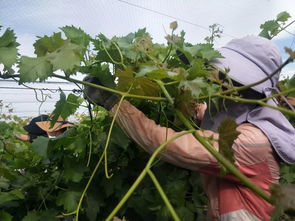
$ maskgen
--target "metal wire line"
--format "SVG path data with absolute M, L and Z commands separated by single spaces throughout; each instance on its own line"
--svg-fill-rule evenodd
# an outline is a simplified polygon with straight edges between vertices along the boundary
M 135 4 L 124 0 L 115 0 L 120 2 L 134 7 L 149 11 L 156 14 L 171 18 L 194 26 L 205 30 L 210 31 L 210 29 L 209 28 L 192 22 L 178 17 L 172 16 L 156 10 L 144 7 L 140 5 Z M 227 36 L 232 38 L 236 38 L 236 37 L 230 34 L 228 34 L 223 32 L 221 35 Z
M 59 89 L 53 88 L 54 89 L 46 88 L 35 88 L 33 89 L 40 90 L 46 90 L 50 91 L 54 93 L 58 91 L 71 91 L 75 93 L 77 92 L 81 92 L 81 90 L 77 89 L 63 89 L 57 88 Z M 24 87 L 23 88 L 17 87 L 1 86 L 0 85 L 0 89 L 12 89 L 27 90 L 33 90 L 32 88 L 28 88 Z
M 178 20 L 185 23 L 192 25 L 205 30 L 210 31 L 210 29 L 209 28 L 192 22 L 178 17 L 172 16 L 156 10 L 144 7 L 140 5 L 135 4 L 124 0 L 115 0 L 120 2 L 134 7 L 149 11 L 153 13 L 157 14 L 174 19 Z M 220 34 L 226 36 L 233 38 L 238 38 L 230 34 L 224 32 Z M 295 36 L 295 34 L 291 32 L 284 28 L 285 29 L 281 31 L 284 31 L 291 35 Z M 286 28 L 289 27 L 294 24 L 294 21 L 293 21 L 289 24 L 288 24 Z

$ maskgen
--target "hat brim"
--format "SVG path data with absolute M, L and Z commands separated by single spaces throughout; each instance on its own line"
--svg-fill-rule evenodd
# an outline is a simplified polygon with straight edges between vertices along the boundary
M 47 132 L 52 132 L 57 131 L 64 128 L 68 127 L 72 127 L 74 125 L 70 123 L 60 123 L 58 122 L 53 125 L 53 127 L 51 127 L 51 121 L 43 121 L 41 122 L 36 122 L 37 125 L 43 130 Z
M 42 135 L 47 133 L 35 124 L 29 123 L 31 124 L 26 125 L 23 127 L 25 131 L 26 131 L 30 134 L 37 135 Z
M 248 85 L 259 81 L 268 76 L 254 63 L 240 54 L 232 50 L 225 48 L 221 48 L 217 50 L 222 54 L 224 58 L 214 59 L 211 63 L 212 65 L 217 67 L 217 68 L 222 70 L 229 69 L 228 76 L 233 80 L 243 85 Z M 252 87 L 253 90 L 263 93 L 264 88 L 271 87 L 273 86 L 270 80 L 267 80 L 262 83 L 258 85 Z

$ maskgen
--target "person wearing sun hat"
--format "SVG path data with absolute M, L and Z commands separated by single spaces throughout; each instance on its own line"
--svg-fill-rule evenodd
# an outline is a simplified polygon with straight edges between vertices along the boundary
M 42 121 L 47 121 L 48 119 L 48 115 L 44 115 L 45 114 L 32 118 L 32 120 L 28 124 L 23 127 L 24 129 L 28 134 L 21 134 L 15 135 L 16 137 L 17 138 L 23 141 L 26 141 L 31 142 L 36 138 L 39 136 L 43 136 L 47 137 L 47 135 L 46 131 L 42 130 L 36 123 Z
M 72 127 L 73 125 L 74 124 L 70 122 L 65 119 L 63 119 L 60 115 L 54 125 L 51 126 L 50 116 L 49 119 L 46 121 L 42 121 L 36 122 L 36 125 L 41 129 L 46 132 L 49 138 L 53 138 L 58 136 L 62 134 L 66 131 L 68 127 Z
M 253 182 L 267 193 L 270 193 L 271 185 L 279 183 L 280 174 L 279 167 L 280 161 L 290 164 L 295 164 L 295 129 L 283 114 L 277 110 L 251 103 L 244 103 L 220 99 L 218 111 L 213 104 L 199 116 L 203 117 L 201 124 L 202 129 L 197 131 L 201 135 L 210 139 L 214 138 L 213 147 L 219 152 L 217 128 L 224 119 L 229 118 L 234 120 L 238 125 L 237 129 L 240 134 L 234 142 L 232 148 L 234 156 L 234 163 L 239 170 Z M 245 186 L 231 174 L 221 175 L 221 166 L 217 161 L 190 133 L 178 138 L 167 145 L 160 155 L 166 161 L 178 166 L 201 173 L 203 187 L 208 197 L 208 221 L 215 221 L 220 220 L 225 221 L 269 221 L 274 207 Z M 282 63 L 281 55 L 276 45 L 270 40 L 255 36 L 248 36 L 232 40 L 219 50 L 224 57 L 215 59 L 210 63 L 221 71 L 228 70 L 227 74 L 236 85 L 248 85 L 266 78 L 279 69 Z M 158 125 L 152 120 L 148 118 L 139 110 L 127 101 L 123 101 L 117 114 L 116 121 L 128 135 L 144 149 L 150 153 L 154 152 L 161 144 L 179 133 L 171 129 Z M 90 101 L 106 108 L 113 116 L 119 106 L 117 104 L 119 99 L 112 93 L 85 85 L 84 91 L 85 97 Z M 272 91 L 276 90 L 279 77 L 279 72 L 254 87 L 238 92 L 243 98 L 252 99 L 259 99 L 271 96 Z M 84 80 L 96 84 L 101 84 L 96 77 L 87 76 Z M 267 103 L 274 106 L 278 105 L 276 100 L 268 99 Z

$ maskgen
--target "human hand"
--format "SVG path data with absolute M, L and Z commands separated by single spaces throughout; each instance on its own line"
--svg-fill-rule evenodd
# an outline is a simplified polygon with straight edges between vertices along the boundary
M 30 136 L 26 134 L 15 134 L 14 137 L 20 140 L 29 142 L 30 140 Z
M 207 104 L 205 103 L 198 103 L 195 105 L 195 109 L 196 115 L 197 120 L 202 121 L 204 117 L 206 109 L 207 109 Z
M 94 103 L 103 107 L 108 110 L 110 110 L 118 101 L 119 100 L 118 97 L 110 92 L 104 90 L 89 86 L 85 85 L 84 88 L 83 92 L 84 94 L 84 98 L 88 100 L 90 103 Z M 95 77 L 91 76 L 87 76 L 82 80 L 84 81 L 95 84 L 103 86 L 99 79 Z

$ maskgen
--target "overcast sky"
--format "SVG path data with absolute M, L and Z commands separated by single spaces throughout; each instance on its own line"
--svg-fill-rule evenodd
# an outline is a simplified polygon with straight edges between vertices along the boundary
M 0 0 L 0 22 L 5 28 L 10 27 L 15 30 L 18 40 L 21 44 L 19 52 L 23 55 L 33 56 L 33 48 L 32 44 L 36 40 L 36 36 L 50 35 L 54 32 L 58 32 L 60 27 L 67 25 L 73 25 L 81 28 L 94 37 L 97 34 L 102 33 L 110 37 L 115 35 L 120 36 L 133 32 L 140 28 L 146 27 L 151 34 L 155 42 L 165 42 L 165 38 L 166 32 L 169 32 L 169 23 L 175 20 L 178 21 L 179 26 L 178 31 L 183 30 L 186 32 L 186 37 L 187 41 L 194 43 L 202 42 L 204 38 L 209 35 L 208 26 L 216 23 L 220 24 L 225 34 L 216 42 L 216 46 L 221 46 L 230 40 L 235 37 L 240 37 L 250 34 L 258 34 L 260 30 L 258 26 L 267 20 L 274 19 L 279 12 L 288 11 L 295 20 L 295 0 L 250 0 L 246 1 L 236 0 L 52 0 L 48 1 L 42 0 Z M 273 40 L 281 47 L 295 47 L 294 37 L 291 33 L 295 33 L 295 25 L 288 28 L 289 33 L 285 31 Z
M 3 25 L 2 32 L 6 28 L 10 27 L 16 32 L 17 40 L 21 45 L 19 51 L 21 55 L 34 56 L 33 51 L 33 44 L 37 36 L 51 35 L 65 25 L 73 25 L 81 28 L 93 37 L 97 34 L 102 33 L 109 37 L 125 35 L 138 29 L 146 27 L 148 32 L 152 35 L 154 42 L 164 43 L 166 32 L 169 32 L 169 24 L 173 21 L 177 21 L 179 26 L 177 31 L 185 30 L 186 34 L 186 38 L 188 42 L 195 43 L 203 42 L 204 38 L 209 35 L 208 26 L 216 23 L 220 25 L 224 32 L 222 38 L 217 40 L 216 45 L 218 48 L 233 38 L 240 37 L 250 34 L 257 35 L 260 31 L 259 26 L 267 20 L 274 19 L 279 12 L 286 11 L 293 17 L 288 21 L 295 20 L 295 0 L 249 0 L 245 1 L 237 0 L 49 0 L 0 0 L 0 25 Z M 284 47 L 290 47 L 295 51 L 295 23 L 273 40 L 279 46 L 282 51 Z M 286 67 L 282 72 L 291 74 L 295 74 L 295 63 Z

